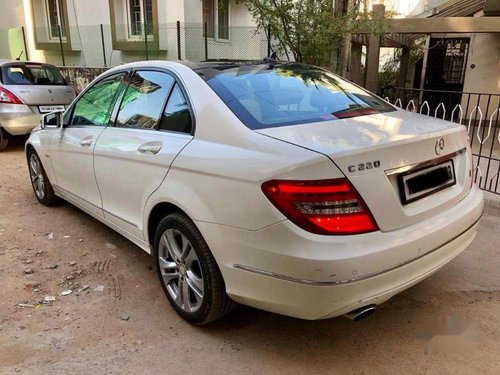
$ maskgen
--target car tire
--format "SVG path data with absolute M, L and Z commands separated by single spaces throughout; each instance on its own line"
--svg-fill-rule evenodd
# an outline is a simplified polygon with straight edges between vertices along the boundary
M 209 323 L 224 317 L 237 306 L 236 302 L 232 301 L 226 293 L 224 280 L 216 262 L 208 246 L 197 227 L 189 217 L 183 213 L 177 211 L 161 220 L 156 230 L 154 241 L 153 253 L 159 278 L 163 289 L 171 305 L 180 316 L 192 324 L 201 325 Z
M 0 151 L 4 151 L 7 148 L 9 140 L 9 136 L 7 132 L 4 129 L 0 127 Z
M 33 148 L 28 153 L 28 167 L 33 189 L 38 202 L 46 206 L 52 206 L 60 202 L 60 200 L 55 194 L 52 186 L 48 178 L 41 162 L 38 155 Z

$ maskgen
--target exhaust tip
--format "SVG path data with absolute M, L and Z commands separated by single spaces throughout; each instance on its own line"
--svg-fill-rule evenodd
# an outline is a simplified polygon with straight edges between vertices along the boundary
M 354 310 L 344 315 L 344 317 L 345 317 L 353 321 L 359 321 L 373 314 L 376 310 L 376 305 L 368 305 Z

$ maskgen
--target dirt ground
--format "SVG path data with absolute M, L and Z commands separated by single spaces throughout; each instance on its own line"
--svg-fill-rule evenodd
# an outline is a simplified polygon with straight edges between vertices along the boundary
M 23 139 L 18 139 L 8 151 L 0 154 L 0 374 L 22 373 L 29 374 L 179 374 L 183 373 L 204 374 L 282 374 L 392 374 L 407 373 L 500 374 L 500 219 L 498 206 L 491 206 L 481 220 L 478 236 L 468 250 L 433 276 L 382 305 L 374 315 L 358 323 L 341 318 L 322 321 L 302 321 L 241 306 L 224 320 L 208 326 L 194 327 L 181 320 L 169 306 L 155 274 L 150 257 L 118 234 L 69 204 L 48 208 L 37 204 L 30 185 L 23 153 Z M 56 301 L 40 303 L 48 296 L 54 296 Z M 61 292 L 72 289 L 71 295 L 62 296 Z

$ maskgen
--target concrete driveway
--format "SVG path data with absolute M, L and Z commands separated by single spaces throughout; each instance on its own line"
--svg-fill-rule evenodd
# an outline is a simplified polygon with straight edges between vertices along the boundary
M 489 206 L 481 221 L 478 235 L 470 248 L 435 275 L 382 305 L 374 315 L 357 323 L 340 318 L 323 321 L 302 321 L 241 306 L 225 320 L 203 327 L 194 327 L 181 320 L 168 305 L 154 271 L 150 257 L 118 234 L 69 204 L 48 208 L 37 204 L 30 185 L 23 152 L 23 139 L 17 139 L 6 152 L 0 154 L 0 373 L 51 374 L 218 374 L 282 374 L 390 374 L 411 373 L 500 374 L 500 219 L 498 206 Z M 71 295 L 60 295 L 64 290 L 72 290 Z

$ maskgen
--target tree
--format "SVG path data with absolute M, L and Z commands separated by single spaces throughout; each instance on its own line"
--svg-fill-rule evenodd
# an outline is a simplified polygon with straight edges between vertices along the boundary
M 399 85 L 400 66 L 401 62 L 402 50 L 395 48 L 392 53 L 392 56 L 389 57 L 382 66 L 379 72 L 378 79 L 380 92 L 382 96 L 392 98 L 397 97 L 397 88 Z M 410 45 L 409 50 L 410 54 L 408 64 L 411 68 L 415 65 L 419 59 L 423 58 L 425 38 L 414 40 Z
M 236 0 L 246 4 L 258 26 L 264 29 L 271 28 L 272 37 L 279 42 L 278 53 L 283 58 L 292 56 L 297 61 L 328 67 L 333 67 L 332 54 L 343 44 L 350 40 L 350 35 L 358 30 L 370 28 L 373 32 L 378 33 L 383 32 L 385 24 L 382 19 L 373 20 L 370 12 L 360 10 L 360 0 Z M 346 52 L 341 52 L 340 57 L 346 59 Z

